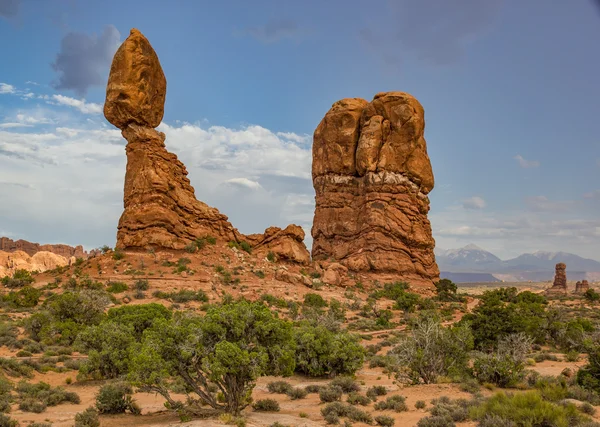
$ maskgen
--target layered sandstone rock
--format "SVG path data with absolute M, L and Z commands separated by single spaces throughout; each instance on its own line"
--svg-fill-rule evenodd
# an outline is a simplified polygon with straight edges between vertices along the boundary
M 584 278 L 584 280 L 576 282 L 576 287 L 575 292 L 578 293 L 585 293 L 588 289 L 589 291 L 589 285 L 588 280 L 585 280 Z
M 87 258 L 89 254 L 85 251 L 81 245 L 74 247 L 62 244 L 49 244 L 41 245 L 38 243 L 29 242 L 21 239 L 14 241 L 6 237 L 0 237 L 0 251 L 9 252 L 22 251 L 31 256 L 41 251 L 50 252 L 66 258 L 73 256 L 80 258 Z
M 555 276 L 553 286 L 546 291 L 549 293 L 567 293 L 568 288 L 567 287 L 566 264 L 562 263 L 557 263 L 555 267 Z
M 165 134 L 154 129 L 162 121 L 166 91 L 166 80 L 157 55 L 148 41 L 138 30 L 132 29 L 129 36 L 120 47 L 114 57 L 108 81 L 104 114 L 107 120 L 122 130 L 122 135 L 128 142 L 126 149 L 127 165 L 124 189 L 124 211 L 119 222 L 117 237 L 117 248 L 158 248 L 181 249 L 199 237 L 212 236 L 229 241 L 247 241 L 258 250 L 272 251 L 283 259 L 298 262 L 307 262 L 310 257 L 302 241 L 304 234 L 298 226 L 291 226 L 283 230 L 274 227 L 267 229 L 264 235 L 244 236 L 235 229 L 224 214 L 196 199 L 194 189 L 191 185 L 184 164 L 178 160 L 176 155 L 166 151 Z
M 315 260 L 334 260 L 354 271 L 369 271 L 395 274 L 414 285 L 430 286 L 440 278 L 433 250 L 435 244 L 427 214 L 429 210 L 428 193 L 433 189 L 434 179 L 424 137 L 424 109 L 412 95 L 401 92 L 378 93 L 370 103 L 362 99 L 346 99 L 336 102 L 325 116 L 314 133 L 312 174 L 316 197 L 316 207 L 312 231 L 313 241 L 312 255 Z
M 27 253 L 18 249 L 17 251 L 10 252 L 0 251 L 0 277 L 10 276 L 18 269 L 24 269 L 30 271 L 37 271 L 42 272 L 70 264 L 66 257 L 51 252 L 43 251 L 36 252 L 32 257 Z

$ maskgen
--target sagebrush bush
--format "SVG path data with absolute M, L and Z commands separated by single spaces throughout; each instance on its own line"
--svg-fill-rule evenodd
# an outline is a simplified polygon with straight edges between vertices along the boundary
M 439 416 L 429 416 L 419 420 L 416 427 L 456 427 L 456 425 L 452 419 L 447 417 Z
M 95 406 L 99 413 L 104 414 L 113 414 L 124 413 L 128 411 L 134 414 L 138 414 L 141 413 L 141 409 L 136 404 L 132 396 L 133 390 L 127 383 L 109 383 L 101 387 L 96 397 L 96 402 Z
M 330 386 L 338 387 L 345 393 L 355 392 L 360 391 L 360 386 L 356 383 L 354 379 L 350 377 L 338 377 L 331 381 Z
M 252 407 L 255 411 L 268 412 L 280 412 L 280 405 L 276 400 L 272 399 L 260 399 L 253 403 Z
M 293 400 L 302 399 L 306 397 L 308 393 L 307 392 L 304 388 L 302 388 L 296 387 L 289 390 L 286 394 Z
M 374 418 L 374 419 L 377 424 L 377 425 L 385 427 L 390 427 L 394 426 L 395 422 L 393 418 L 389 416 L 385 415 L 379 415 Z
M 97 410 L 92 407 L 90 407 L 85 410 L 75 415 L 75 422 L 74 427 L 100 427 L 100 423 Z
M 325 387 L 326 386 L 320 385 L 311 384 L 306 386 L 305 389 L 307 392 L 308 393 L 319 393 L 321 389 Z
M 418 409 L 424 409 L 426 406 L 426 402 L 423 400 L 419 400 L 415 402 L 415 408 Z
M 346 402 L 352 405 L 358 405 L 367 406 L 371 403 L 371 399 L 368 397 L 364 395 L 362 395 L 356 392 L 351 392 L 348 396 Z
M 9 416 L 2 413 L 0 413 L 0 427 L 18 427 L 19 425 L 18 421 L 16 420 L 11 419 Z
M 341 399 L 343 392 L 341 388 L 332 386 L 328 386 L 330 387 L 322 388 L 319 392 L 319 397 L 321 401 L 326 403 L 331 402 L 339 401 Z
M 366 394 L 371 400 L 376 401 L 378 396 L 383 396 L 387 394 L 387 390 L 385 386 L 378 385 L 374 386 L 373 386 L 367 390 Z
M 392 410 L 398 412 L 407 411 L 408 408 L 405 402 L 406 400 L 405 396 L 396 395 L 388 397 L 385 401 L 382 401 L 375 403 L 374 408 L 376 410 Z
M 278 381 L 273 381 L 268 383 L 267 385 L 267 389 L 270 393 L 285 394 L 289 393 L 293 388 L 293 386 L 289 383 L 285 381 L 280 380 Z

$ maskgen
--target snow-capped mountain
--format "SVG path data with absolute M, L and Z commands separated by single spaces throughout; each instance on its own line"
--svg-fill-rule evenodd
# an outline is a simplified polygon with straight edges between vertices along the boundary
M 492 269 L 502 263 L 502 260 L 495 255 L 473 244 L 470 244 L 462 248 L 446 250 L 440 249 L 436 249 L 436 260 L 441 270 L 466 272 L 473 271 L 484 271 Z
M 502 260 L 492 253 L 473 244 L 470 244 L 462 248 L 445 250 L 436 248 L 436 259 L 442 274 L 469 273 L 472 277 L 473 273 L 484 273 L 495 274 L 497 278 L 505 279 L 511 277 L 521 280 L 551 280 L 554 274 L 555 265 L 560 262 L 567 264 L 567 276 L 573 280 L 579 280 L 585 278 L 591 278 L 596 273 L 600 272 L 600 262 L 591 259 L 587 259 L 571 253 L 538 251 L 533 253 L 522 254 L 515 258 L 507 260 Z

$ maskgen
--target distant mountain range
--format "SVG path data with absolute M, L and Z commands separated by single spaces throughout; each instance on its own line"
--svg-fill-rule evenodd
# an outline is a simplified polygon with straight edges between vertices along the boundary
M 560 262 L 567 264 L 567 280 L 598 280 L 600 276 L 600 262 L 591 259 L 587 259 L 574 254 L 563 252 L 547 252 L 541 251 L 523 254 L 513 259 L 503 260 L 492 253 L 473 244 L 470 244 L 462 248 L 446 250 L 436 248 L 435 252 L 438 265 L 442 273 L 441 277 L 446 277 L 456 282 L 511 281 L 546 281 L 553 280 L 555 265 Z

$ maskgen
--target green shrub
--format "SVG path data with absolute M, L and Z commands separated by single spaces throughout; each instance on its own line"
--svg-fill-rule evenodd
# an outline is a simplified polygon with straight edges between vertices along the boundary
M 437 416 L 449 419 L 455 422 L 463 422 L 469 419 L 469 408 L 475 403 L 472 401 L 468 401 L 464 399 L 459 399 L 453 400 L 443 395 L 442 397 L 432 400 L 432 407 L 430 410 L 432 416 Z
M 26 270 L 22 269 L 18 269 L 14 272 L 12 277 L 7 276 L 3 277 L 0 281 L 4 287 L 11 288 L 17 288 L 25 286 L 34 283 L 35 281 L 30 272 Z
M 269 382 L 267 385 L 267 390 L 271 393 L 282 394 L 286 394 L 290 392 L 293 388 L 293 386 L 289 383 L 285 381 L 272 381 L 274 382 Z
M 38 289 L 34 288 L 30 286 L 25 286 L 18 291 L 12 291 L 7 294 L 2 295 L 2 301 L 8 305 L 13 308 L 29 308 L 37 306 L 39 300 L 42 295 L 42 291 Z
M 465 299 L 457 294 L 457 285 L 448 279 L 442 279 L 435 283 L 437 298 L 438 300 L 446 302 L 461 302 Z
M 338 377 L 331 381 L 330 386 L 338 387 L 345 393 L 356 392 L 360 391 L 360 386 L 355 382 L 353 378 L 349 377 Z
M 405 404 L 406 399 L 405 397 L 398 395 L 388 397 L 385 401 L 382 401 L 375 403 L 374 408 L 376 410 L 393 410 L 397 412 L 402 412 L 408 410 L 406 403 Z
M 252 391 L 258 378 L 266 375 L 285 376 L 292 375 L 294 364 L 294 347 L 291 323 L 275 317 L 263 303 L 239 300 L 209 307 L 203 317 L 188 313 L 178 313 L 170 320 L 158 319 L 152 327 L 144 332 L 141 346 L 132 353 L 129 377 L 140 390 L 158 392 L 169 402 L 185 407 L 186 403 L 174 401 L 167 386 L 173 377 L 185 384 L 193 399 L 201 399 L 214 409 L 228 412 L 236 416 L 249 404 Z M 211 390 L 217 384 L 223 396 L 219 400 Z
M 296 344 L 296 370 L 306 375 L 319 377 L 326 375 L 353 374 L 362 367 L 365 355 L 365 350 L 360 344 L 360 338 L 345 331 L 335 332 L 322 325 L 314 326 L 305 324 L 294 329 L 294 336 Z
M 415 408 L 418 409 L 424 409 L 426 406 L 426 402 L 423 400 L 419 400 L 415 402 Z
M 270 294 L 263 294 L 260 299 L 265 302 L 270 306 L 272 306 L 280 308 L 285 308 L 289 305 L 285 299 L 276 297 Z
M 304 302 L 303 304 L 308 307 L 318 308 L 322 308 L 327 307 L 327 303 L 323 298 L 321 295 L 313 293 L 307 293 L 304 297 Z
M 39 413 L 44 411 L 47 406 L 55 406 L 64 402 L 79 404 L 80 400 L 79 396 L 75 393 L 67 391 L 60 387 L 52 388 L 49 384 L 42 382 L 36 384 L 32 384 L 22 381 L 14 388 L 18 395 L 20 409 L 27 412 L 32 412 Z
M 579 408 L 581 412 L 582 412 L 587 415 L 593 416 L 596 412 L 596 410 L 594 407 L 594 406 L 587 402 L 584 402 Z
M 375 422 L 380 426 L 386 427 L 390 427 L 394 426 L 395 422 L 393 418 L 389 416 L 385 415 L 379 415 L 374 418 Z
M 109 282 L 107 285 L 107 291 L 111 293 L 120 293 L 124 292 L 129 289 L 127 285 L 128 284 L 126 284 L 122 282 Z
M 588 363 L 579 370 L 577 376 L 577 383 L 584 388 L 588 389 L 600 394 L 600 344 L 596 344 L 588 349 Z
M 196 243 L 188 243 L 184 248 L 184 250 L 188 253 L 194 253 L 197 251 L 198 247 Z
M 176 293 L 170 293 L 170 298 L 176 303 L 184 303 L 192 301 L 206 302 L 210 301 L 207 295 L 204 291 L 200 290 L 197 291 L 181 289 Z
M 512 386 L 524 378 L 524 373 L 526 356 L 531 347 L 531 341 L 525 334 L 513 334 L 507 336 L 499 341 L 497 350 L 491 354 L 481 353 L 475 356 L 473 363 L 473 376 L 482 383 L 489 383 L 504 387 Z
M 319 397 L 322 402 L 332 402 L 339 401 L 342 396 L 342 389 L 338 387 L 330 387 L 332 386 L 323 388 L 319 391 Z
M 59 295 L 55 294 L 46 301 L 45 305 L 54 320 L 59 322 L 72 321 L 76 324 L 85 325 L 99 324 L 104 316 L 104 311 L 111 301 L 107 294 L 101 291 L 91 289 L 74 292 L 65 292 Z
M 267 254 L 267 260 L 271 262 L 275 262 L 276 258 L 275 254 L 271 251 L 270 250 Z
M 324 388 L 324 386 L 311 384 L 306 386 L 305 389 L 307 392 L 308 393 L 319 393 L 322 388 Z
M 387 394 L 387 390 L 385 386 L 378 385 L 374 386 L 373 386 L 367 390 L 366 394 L 371 400 L 376 401 L 378 396 L 383 396 Z
M 116 249 L 113 251 L 112 258 L 112 259 L 118 261 L 118 260 L 122 260 L 125 256 L 124 252 L 120 249 Z
M 541 427 L 545 426 L 562 427 L 568 427 L 577 426 L 583 423 L 585 419 L 578 411 L 575 405 L 571 404 L 560 405 L 556 405 L 543 399 L 540 393 L 536 391 L 530 391 L 528 392 L 514 394 L 498 393 L 493 396 L 476 407 L 471 408 L 470 413 L 471 417 L 477 420 L 481 420 L 486 417 L 495 416 L 502 419 L 511 421 L 520 426 L 532 426 Z
M 74 427 L 100 427 L 100 423 L 97 410 L 92 407 L 90 407 L 85 410 L 75 415 L 75 423 Z
M 280 410 L 280 406 L 278 402 L 276 400 L 272 399 L 260 399 L 255 402 L 252 406 L 255 411 L 268 412 L 279 412 Z
M 138 279 L 135 283 L 134 285 L 134 289 L 140 291 L 145 291 L 149 289 L 149 284 L 148 280 L 144 279 Z
M 142 412 L 135 402 L 132 396 L 133 390 L 127 383 L 110 383 L 101 387 L 96 397 L 96 408 L 100 414 L 113 414 L 124 413 L 128 411 L 134 414 L 139 414 Z
M 596 292 L 595 290 L 590 288 L 591 289 L 586 290 L 586 291 L 583 295 L 583 296 L 587 301 L 592 302 L 600 301 L 600 293 Z
M 303 388 L 296 387 L 291 389 L 286 393 L 291 399 L 292 400 L 303 399 L 307 396 L 308 392 Z
M 24 412 L 28 412 L 39 413 L 43 412 L 47 408 L 47 404 L 42 401 L 30 398 L 25 398 L 19 402 L 19 409 Z
M 246 252 L 250 254 L 252 252 L 252 248 L 250 244 L 248 242 L 244 241 L 240 242 L 240 248 Z
M 436 382 L 439 377 L 451 374 L 458 374 L 466 371 L 469 356 L 468 352 L 473 348 L 473 338 L 469 328 L 465 326 L 444 327 L 437 320 L 430 318 L 424 318 L 417 321 L 412 330 L 411 335 L 403 339 L 389 354 L 395 359 L 389 366 L 395 371 L 396 377 L 399 381 L 417 383 L 422 382 L 427 384 Z
M 351 392 L 348 396 L 346 402 L 352 405 L 358 405 L 367 406 L 371 403 L 371 399 L 368 397 L 364 395 L 362 395 L 356 392 Z
M 127 374 L 129 367 L 130 356 L 129 354 L 130 348 L 135 341 L 134 328 L 130 325 L 107 321 L 97 326 L 92 326 L 82 331 L 79 335 L 76 343 L 77 347 L 88 354 L 88 359 L 84 361 L 79 371 L 82 378 L 103 379 L 113 379 Z
M 431 416 L 420 419 L 417 424 L 417 427 L 456 427 L 456 425 L 452 419 L 447 417 L 439 416 Z

